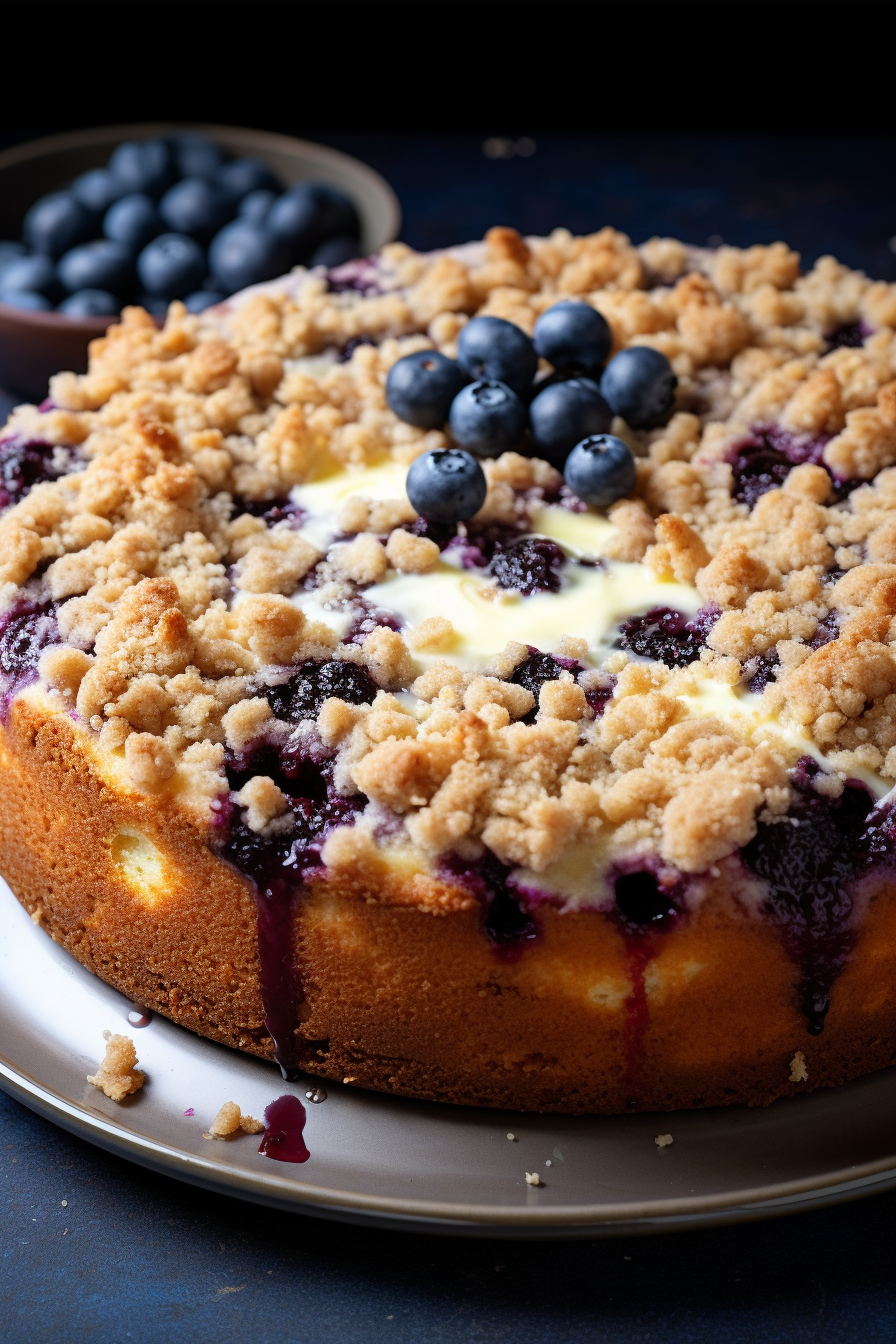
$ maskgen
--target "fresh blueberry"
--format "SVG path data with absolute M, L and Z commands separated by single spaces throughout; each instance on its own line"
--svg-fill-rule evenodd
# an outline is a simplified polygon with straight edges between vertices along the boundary
M 531 403 L 529 410 L 531 429 L 536 452 L 560 469 L 574 446 L 587 436 L 604 434 L 611 426 L 612 414 L 596 383 L 587 378 L 573 378 L 562 382 L 553 383 L 538 394 Z
M 168 310 L 168 300 L 157 295 L 148 294 L 144 292 L 138 296 L 137 303 L 141 307 L 152 316 L 158 318 L 165 318 Z
M 164 226 L 154 199 L 144 193 L 132 193 L 124 196 L 111 206 L 103 219 L 102 230 L 105 237 L 137 251 L 162 232 Z
M 399 359 L 390 369 L 386 383 L 386 399 L 391 410 L 403 421 L 425 429 L 441 428 L 446 422 L 452 402 L 465 384 L 465 376 L 457 363 L 435 350 L 421 350 Z
M 41 294 L 50 299 L 55 299 L 60 293 L 56 269 L 52 260 L 46 255 L 38 254 L 18 258 L 9 262 L 3 270 L 2 285 L 4 292 L 35 293 Z
M 33 251 L 57 258 L 77 244 L 90 236 L 93 221 L 90 212 L 68 192 L 55 192 L 40 199 L 28 210 L 23 223 L 23 238 Z
M 452 436 L 460 446 L 480 456 L 495 457 L 517 446 L 522 438 L 526 427 L 526 409 L 516 392 L 498 380 L 481 380 L 462 388 L 450 406 L 449 421 Z
M 108 292 L 94 288 L 86 288 L 75 292 L 65 299 L 58 307 L 58 311 L 75 318 L 116 315 L 121 307 L 120 301 Z
M 142 285 L 148 293 L 168 300 L 178 298 L 194 290 L 201 284 L 206 272 L 205 252 L 194 239 L 178 233 L 165 233 L 154 239 L 142 250 L 137 259 L 137 271 Z
M 186 296 L 184 303 L 188 311 L 194 314 L 198 314 L 215 305 L 225 301 L 226 296 L 220 293 L 206 290 L 198 290 Z
M 173 156 L 167 144 L 161 138 L 124 142 L 116 148 L 109 161 L 108 168 L 126 193 L 146 193 L 156 198 L 160 197 L 174 178 Z
M 582 302 L 567 300 L 554 305 L 539 317 L 534 328 L 533 343 L 538 356 L 545 359 L 558 371 L 576 370 L 589 374 L 597 373 L 604 365 L 612 345 L 612 333 L 604 317 L 588 304 Z
M 496 317 L 474 317 L 460 332 L 457 343 L 457 361 L 472 380 L 496 380 L 509 387 L 521 397 L 527 396 L 537 368 L 537 356 L 531 340 L 517 325 Z
M 360 245 L 357 238 L 342 235 L 330 239 L 320 244 L 312 254 L 309 262 L 309 266 L 324 266 L 328 268 L 337 267 L 356 258 L 359 253 Z
M 113 203 L 123 195 L 125 189 L 115 176 L 105 168 L 98 168 L 87 171 L 74 180 L 70 189 L 72 194 L 78 202 L 94 215 L 103 215 Z
M 236 159 L 224 164 L 217 170 L 214 180 L 230 204 L 234 206 L 251 192 L 264 189 L 276 192 L 281 187 L 273 173 L 261 160 L 249 157 Z
M 633 346 L 621 351 L 610 361 L 601 378 L 600 390 L 615 414 L 620 416 L 633 428 L 651 428 L 661 423 L 672 408 L 677 379 L 668 360 L 662 353 L 647 346 Z
M 133 255 L 130 249 L 122 243 L 106 239 L 101 239 L 73 248 L 60 259 L 58 270 L 59 278 L 65 289 L 70 293 L 85 289 L 97 289 L 116 294 L 125 294 L 131 285 L 133 274 Z
M 263 224 L 277 196 L 275 192 L 265 189 L 258 189 L 249 193 L 239 204 L 238 213 L 240 217 L 250 223 L 257 224 Z
M 636 473 L 634 458 L 627 445 L 617 437 L 607 434 L 598 434 L 584 439 L 573 448 L 565 462 L 564 475 L 568 487 L 584 502 L 596 508 L 605 508 L 630 493 L 634 486 Z
M 15 261 L 26 255 L 26 250 L 23 244 L 9 240 L 2 240 L 0 243 L 0 281 L 7 267 Z
M 289 248 L 266 228 L 253 225 L 242 219 L 237 219 L 224 227 L 213 239 L 209 251 L 210 269 L 217 283 L 224 292 L 229 294 L 251 285 L 275 278 L 289 268 L 291 258 Z
M 0 302 L 9 307 L 25 310 L 36 311 L 51 311 L 54 305 L 43 295 L 33 291 L 17 290 L 9 290 L 0 288 Z
M 188 234 L 203 240 L 210 238 L 226 221 L 232 215 L 232 208 L 215 184 L 200 177 L 186 178 L 169 188 L 160 201 L 159 212 L 165 223 L 176 232 Z
M 439 449 L 425 453 L 413 462 L 407 474 L 406 491 L 411 504 L 418 513 L 427 520 L 444 523 L 454 523 L 471 518 L 484 504 L 487 492 L 486 478 L 480 465 L 470 453 L 457 449 Z
M 326 240 L 335 236 L 359 237 L 360 229 L 357 213 L 351 201 L 336 189 L 320 183 L 304 182 L 291 187 L 272 206 L 267 219 L 267 224 L 271 231 L 290 245 L 295 260 L 308 260 L 318 246 Z
M 184 178 L 212 178 L 222 164 L 223 153 L 219 146 L 207 137 L 196 132 L 181 132 L 168 137 L 168 143 L 172 152 L 177 176 Z

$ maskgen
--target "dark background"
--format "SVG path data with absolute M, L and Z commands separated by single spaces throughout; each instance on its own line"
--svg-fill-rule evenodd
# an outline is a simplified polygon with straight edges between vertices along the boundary
M 245 85 L 240 61 L 231 64 L 231 85 L 202 100 L 184 98 L 178 71 L 152 63 L 156 29 L 139 58 L 151 67 L 144 97 L 104 84 L 103 49 L 86 64 L 75 57 L 54 107 L 43 97 L 8 97 L 2 144 L 98 122 L 165 117 L 249 124 L 321 140 L 366 159 L 393 183 L 404 209 L 403 238 L 421 248 L 474 238 L 496 222 L 539 233 L 561 224 L 583 232 L 611 222 L 639 241 L 654 234 L 743 245 L 784 238 L 810 262 L 827 251 L 879 278 L 896 279 L 896 138 L 874 62 L 886 33 L 873 26 L 889 6 L 859 7 L 874 18 L 860 65 L 853 62 L 855 29 L 838 30 L 835 5 L 802 6 L 803 23 L 825 37 L 827 65 L 809 62 L 782 30 L 781 5 L 762 6 L 764 32 L 743 22 L 748 6 L 701 7 L 728 13 L 718 43 L 746 49 L 741 66 L 721 65 L 684 51 L 669 59 L 648 4 L 636 6 L 644 32 L 632 36 L 621 63 L 605 28 L 591 31 L 590 63 L 576 59 L 577 32 L 569 27 L 571 6 L 514 6 L 507 29 L 473 32 L 456 64 L 457 34 L 447 33 L 441 65 L 358 70 L 367 32 L 352 28 L 352 5 L 339 5 L 341 44 L 315 47 L 315 34 L 265 81 L 264 62 Z M 893 1232 L 896 1194 L 776 1222 L 637 1240 L 570 1243 L 467 1242 L 354 1229 L 242 1205 L 150 1175 L 68 1136 L 0 1095 L 0 1337 L 11 1344 L 66 1340 L 316 1344 L 508 1342 L 512 1344 L 597 1344 L 636 1341 L 805 1341 L 817 1344 L 874 1344 L 896 1338 Z M 519 26 L 536 7 L 561 16 L 547 37 L 528 43 L 527 98 L 503 102 L 493 77 L 498 56 L 519 53 Z M 199 84 L 212 66 L 207 41 L 193 52 Z M 47 61 L 62 69 L 66 33 L 56 30 Z M 700 6 L 676 5 L 670 23 L 685 27 Z M 507 157 L 487 157 L 483 142 L 497 136 Z M 380 5 L 380 25 L 412 6 Z M 83 19 L 115 6 L 78 5 Z M 521 138 L 534 139 L 535 153 L 516 153 Z M 328 60 L 326 88 L 313 69 Z M 562 57 L 550 81 L 538 74 Z M 565 55 L 554 39 L 565 24 Z M 220 5 L 224 18 L 246 7 Z

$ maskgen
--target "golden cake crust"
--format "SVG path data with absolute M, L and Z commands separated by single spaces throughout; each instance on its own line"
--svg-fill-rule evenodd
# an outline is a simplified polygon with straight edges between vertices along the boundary
M 537 915 L 539 937 L 516 958 L 501 958 L 482 933 L 482 910 L 461 887 L 422 892 L 364 878 L 315 880 L 297 900 L 293 919 L 295 960 L 302 988 L 295 1021 L 297 1061 L 309 1073 L 418 1099 L 551 1112 L 668 1110 L 698 1105 L 766 1104 L 779 1096 L 836 1084 L 896 1061 L 896 883 L 883 881 L 870 898 L 853 957 L 835 985 L 823 1036 L 809 1035 L 795 997 L 796 972 L 771 924 L 752 918 L 726 893 L 724 871 L 698 911 L 653 946 L 632 951 L 613 919 L 594 910 L 562 913 L 547 905 Z M 108 785 L 85 754 L 70 719 L 47 712 L 38 700 L 19 697 L 0 741 L 5 786 L 0 801 L 0 841 L 11 886 L 32 917 L 83 964 L 126 996 L 213 1040 L 271 1059 L 273 1045 L 263 1023 L 254 897 L 250 883 L 209 849 L 207 833 L 176 810 Z M 161 865 L 161 878 L 127 862 L 140 838 L 150 841 Z M 800 1052 L 808 1077 L 792 1064 Z

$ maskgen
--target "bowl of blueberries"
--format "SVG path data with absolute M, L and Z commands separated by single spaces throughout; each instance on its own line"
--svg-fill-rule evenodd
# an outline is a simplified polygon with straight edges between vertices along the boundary
M 84 372 L 89 340 L 101 335 L 126 304 L 139 304 L 161 321 L 171 300 L 181 300 L 195 314 L 222 302 L 238 290 L 282 275 L 297 265 L 333 267 L 373 252 L 397 236 L 401 216 L 397 200 L 387 182 L 363 163 L 327 147 L 272 133 L 209 125 L 185 127 L 139 124 L 73 132 L 31 142 L 0 154 L 0 386 L 13 394 L 39 400 L 45 393 L 49 376 L 62 369 Z
M 632 491 L 636 477 L 635 459 L 627 443 L 610 432 L 616 416 L 631 430 L 645 430 L 664 424 L 674 408 L 677 378 L 666 356 L 649 346 L 629 346 L 610 357 L 614 338 L 605 317 L 584 301 L 560 300 L 538 317 L 531 337 L 514 323 L 492 316 L 475 316 L 459 331 L 456 360 L 428 348 L 400 358 L 390 369 L 385 387 L 388 405 L 399 418 L 422 429 L 444 429 L 455 447 L 430 451 L 413 462 L 407 477 L 407 496 L 427 526 L 462 523 L 478 512 L 486 498 L 486 478 L 478 461 L 511 450 L 544 458 L 563 474 L 566 486 L 579 503 L 603 510 Z

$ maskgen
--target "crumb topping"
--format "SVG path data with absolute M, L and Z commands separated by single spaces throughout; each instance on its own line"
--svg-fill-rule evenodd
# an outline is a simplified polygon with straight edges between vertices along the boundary
M 136 307 L 91 346 L 89 372 L 54 377 L 48 403 L 14 411 L 0 445 L 27 440 L 52 457 L 53 471 L 0 514 L 0 613 L 25 602 L 50 604 L 59 635 L 39 656 L 40 684 L 117 760 L 136 793 L 163 795 L 208 827 L 229 790 L 225 766 L 301 732 L 327 757 L 340 792 L 365 796 L 423 856 L 476 855 L 485 846 L 503 862 L 541 874 L 578 842 L 602 846 L 607 856 L 648 849 L 685 872 L 700 872 L 752 838 L 758 819 L 784 815 L 791 795 L 787 772 L 808 748 L 837 780 L 862 772 L 896 780 L 896 290 L 823 257 L 808 274 L 785 244 L 710 251 L 659 238 L 638 247 L 612 228 L 578 239 L 563 229 L 536 240 L 499 227 L 480 243 L 423 256 L 395 243 L 365 265 L 356 289 L 302 271 L 237 297 L 221 313 L 193 316 L 175 302 L 162 329 Z M 610 510 L 603 559 L 693 590 L 693 611 L 712 612 L 689 667 L 591 645 L 575 627 L 539 651 L 558 660 L 537 683 L 524 675 L 528 645 L 498 640 L 475 671 L 459 663 L 457 620 L 435 606 L 411 629 L 396 626 L 364 594 L 398 583 L 436 582 L 450 556 L 396 490 L 381 499 L 349 484 L 325 526 L 304 516 L 301 486 L 391 462 L 397 471 L 448 438 L 400 422 L 385 403 L 385 377 L 398 357 L 429 347 L 454 356 L 458 333 L 474 313 L 506 317 L 530 333 L 538 316 L 562 297 L 584 299 L 607 318 L 616 349 L 640 343 L 666 354 L 678 379 L 675 410 L 665 426 L 645 432 L 614 422 L 638 460 L 635 492 Z M 466 528 L 466 563 L 483 570 L 481 547 L 531 534 L 544 504 L 577 513 L 556 470 L 540 460 L 509 452 L 486 464 L 487 503 Z M 299 727 L 274 713 L 268 691 L 299 665 L 334 660 L 364 668 L 379 692 L 369 705 L 331 697 Z M 295 825 L 286 797 L 268 769 L 257 769 L 230 796 L 249 830 L 263 836 Z M 350 845 L 336 829 L 323 850 L 335 866 L 380 843 L 365 821 Z M 508 598 L 483 574 L 488 601 Z

